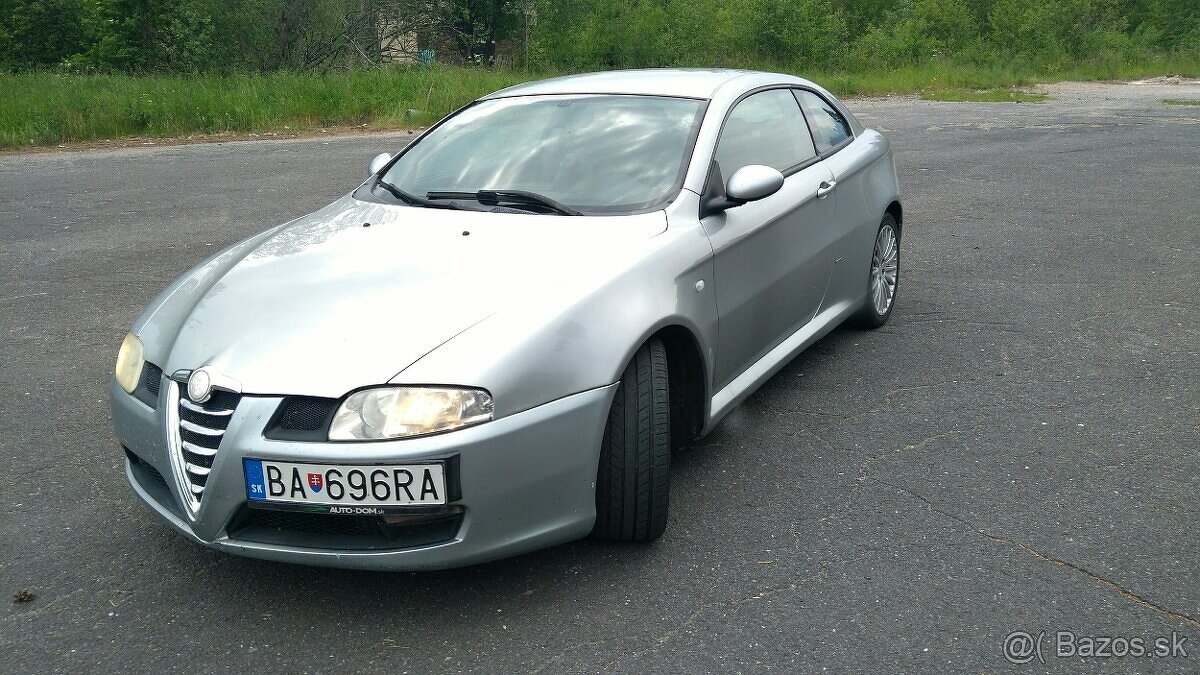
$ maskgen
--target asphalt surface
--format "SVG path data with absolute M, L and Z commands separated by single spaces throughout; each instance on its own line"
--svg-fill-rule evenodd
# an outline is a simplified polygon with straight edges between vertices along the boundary
M 648 547 L 576 543 L 493 564 L 439 573 L 381 574 L 298 567 L 230 557 L 190 544 L 151 517 L 125 483 L 107 409 L 106 388 L 118 344 L 132 319 L 169 281 L 218 248 L 327 203 L 357 184 L 371 155 L 405 142 L 390 135 L 3 156 L 0 166 L 0 672 L 211 671 L 834 671 L 869 672 L 1200 671 L 1200 273 L 1200 108 L 1162 105 L 1161 98 L 1200 98 L 1200 86 L 1173 87 L 1066 86 L 1044 105 L 928 103 L 909 99 L 854 102 L 853 109 L 892 137 L 906 198 L 899 305 L 889 326 L 873 332 L 839 329 L 789 365 L 700 443 L 675 455 L 670 523 L 665 538 Z M 1055 631 L 1094 636 L 1185 638 L 1188 655 L 1155 660 L 1055 657 Z M 1043 662 L 1010 666 L 1001 649 L 1008 633 L 1042 633 Z

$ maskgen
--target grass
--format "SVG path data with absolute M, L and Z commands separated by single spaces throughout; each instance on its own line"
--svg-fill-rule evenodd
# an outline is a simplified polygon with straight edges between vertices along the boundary
M 523 73 L 460 68 L 391 68 L 374 71 L 354 71 L 325 74 L 293 73 L 224 76 L 214 75 L 176 76 L 68 75 L 43 72 L 0 76 L 0 147 L 34 146 L 137 136 L 153 137 L 277 131 L 302 131 L 337 126 L 367 125 L 390 128 L 421 125 L 434 121 L 482 94 L 530 79 Z
M 1200 106 L 1200 99 L 1163 99 L 1163 103 L 1170 105 L 1197 106 Z
M 305 132 L 322 128 L 366 125 L 373 128 L 410 128 L 427 124 L 487 92 L 555 74 L 442 66 L 428 68 L 399 66 L 369 71 L 227 75 L 85 75 L 50 72 L 0 74 L 0 148 L 18 148 L 131 137 L 173 137 L 200 134 L 241 134 L 267 132 Z M 1135 63 L 1101 61 L 1048 68 L 1016 65 L 978 66 L 944 61 L 859 72 L 796 71 L 844 96 L 920 93 L 933 100 L 1035 101 L 1037 96 L 1012 90 L 1044 82 L 1068 80 L 1127 79 L 1170 74 L 1200 76 L 1200 60 L 1159 59 Z

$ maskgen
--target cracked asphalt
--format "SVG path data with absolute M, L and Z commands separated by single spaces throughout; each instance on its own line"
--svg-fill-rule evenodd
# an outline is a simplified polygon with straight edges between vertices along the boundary
M 116 350 L 129 322 L 170 280 L 220 247 L 329 202 L 361 180 L 370 155 L 405 143 L 399 134 L 0 156 L 0 630 L 0 672 L 222 671 L 763 672 L 1197 671 L 1200 667 L 1200 301 L 1200 107 L 1163 105 L 1164 98 L 1200 98 L 1200 84 L 1192 83 L 1057 85 L 1045 105 L 934 103 L 905 98 L 850 102 L 865 121 L 892 136 L 906 200 L 899 302 L 891 324 L 875 332 L 840 329 L 792 362 L 700 443 L 675 455 L 670 523 L 664 539 L 647 547 L 580 542 L 488 565 L 437 573 L 377 574 L 288 566 L 226 556 L 190 544 L 151 517 L 125 484 L 107 410 L 106 388 Z M 1158 659 L 1057 657 L 1055 632 L 1089 636 L 1184 637 L 1188 656 Z M 1007 634 L 1044 632 L 1042 661 L 1012 666 L 1001 651 Z

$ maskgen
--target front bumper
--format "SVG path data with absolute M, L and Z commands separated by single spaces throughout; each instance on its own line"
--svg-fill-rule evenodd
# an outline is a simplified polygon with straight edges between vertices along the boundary
M 115 432 L 131 458 L 125 468 L 133 489 L 152 510 L 180 532 L 197 543 L 234 554 L 285 562 L 361 569 L 418 570 L 462 566 L 513 555 L 581 538 L 591 530 L 595 517 L 595 483 L 602 433 L 616 385 L 575 394 L 492 422 L 441 435 L 396 441 L 363 443 L 317 443 L 266 440 L 262 432 L 282 398 L 245 395 L 239 403 L 215 458 L 200 506 L 193 518 L 182 504 L 179 485 L 173 480 L 167 440 L 166 393 L 161 396 L 155 410 L 127 394 L 113 381 L 111 393 Z M 367 464 L 457 459 L 461 498 L 450 505 L 462 511 L 461 524 L 449 539 L 436 544 L 374 550 L 348 550 L 329 547 L 328 540 L 296 534 L 284 544 L 249 539 L 235 526 L 247 503 L 242 464 L 243 457 L 314 463 Z

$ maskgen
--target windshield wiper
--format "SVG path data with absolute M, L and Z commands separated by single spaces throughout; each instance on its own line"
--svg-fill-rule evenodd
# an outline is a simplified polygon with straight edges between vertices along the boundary
M 450 209 L 459 210 L 469 210 L 462 206 L 452 202 L 446 203 L 440 203 L 411 194 L 386 181 L 381 178 L 377 178 L 374 185 L 380 187 L 388 192 L 404 203 L 413 206 L 420 206 L 430 208 Z
M 583 214 L 579 211 L 540 194 L 521 190 L 480 190 L 476 192 L 436 191 L 427 193 L 426 198 L 432 200 L 472 199 L 482 204 L 492 206 L 507 205 L 543 207 L 561 215 L 579 216 Z

